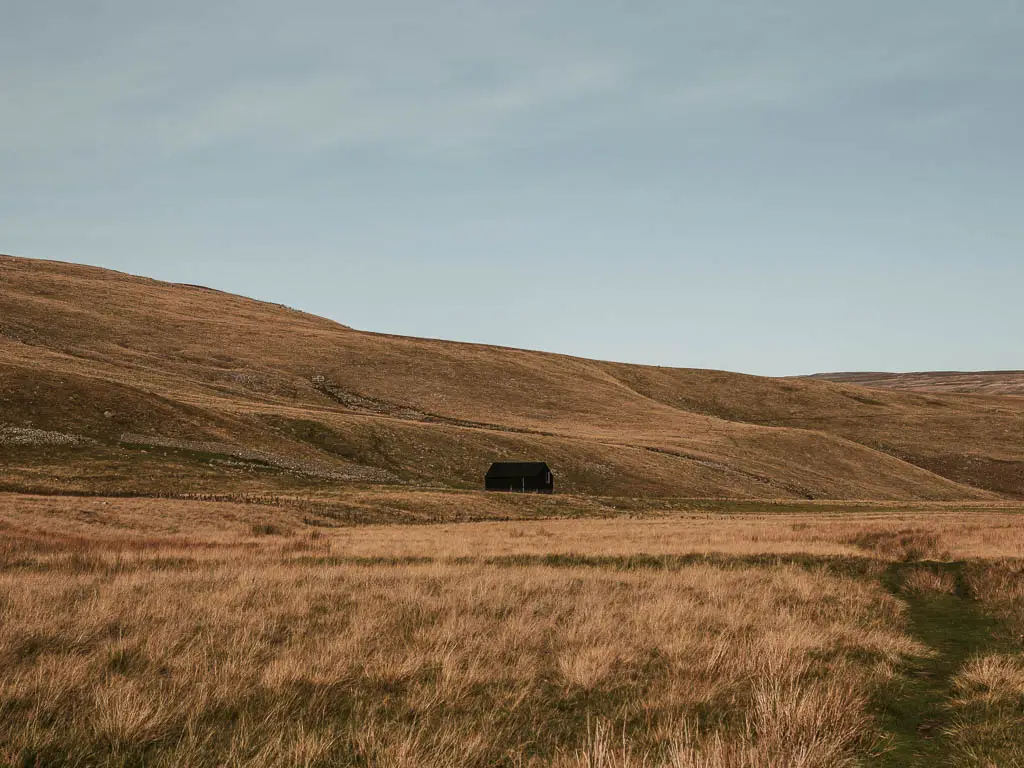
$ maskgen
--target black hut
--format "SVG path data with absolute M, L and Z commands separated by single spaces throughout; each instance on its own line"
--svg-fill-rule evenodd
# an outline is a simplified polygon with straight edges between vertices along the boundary
M 544 493 L 553 493 L 553 475 L 547 464 L 543 462 L 497 462 L 492 464 L 485 477 L 485 489 L 492 491 L 533 492 Z

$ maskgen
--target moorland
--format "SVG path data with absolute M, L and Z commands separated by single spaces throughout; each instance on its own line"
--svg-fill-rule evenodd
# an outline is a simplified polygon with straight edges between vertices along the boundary
M 278 305 L 76 265 L 0 257 L 0 764 L 24 766 L 538 766 L 744 768 L 758 766 L 1024 766 L 1024 396 L 990 386 L 921 375 L 907 386 L 629 365 L 521 350 L 368 333 Z M 543 458 L 556 473 L 556 495 L 485 494 L 478 489 L 490 460 Z

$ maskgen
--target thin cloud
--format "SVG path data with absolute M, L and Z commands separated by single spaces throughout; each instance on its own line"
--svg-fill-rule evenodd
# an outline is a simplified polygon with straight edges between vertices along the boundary
M 613 91 L 627 83 L 627 68 L 603 62 L 576 63 L 562 67 L 514 74 L 500 83 L 472 87 L 443 78 L 430 82 L 375 81 L 339 73 L 241 84 L 224 92 L 208 96 L 205 103 L 176 116 L 161 132 L 161 139 L 176 149 L 185 150 L 237 142 L 267 148 L 314 151 L 343 146 L 398 144 L 434 149 L 478 142 L 495 135 L 519 118 Z

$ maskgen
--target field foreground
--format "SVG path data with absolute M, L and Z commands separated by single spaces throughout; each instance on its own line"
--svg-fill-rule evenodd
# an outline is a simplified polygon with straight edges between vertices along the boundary
M 565 501 L 518 503 L 523 519 L 410 525 L 326 525 L 306 504 L 0 495 L 0 764 L 31 766 L 491 766 L 835 766 L 880 765 L 1023 766 L 1024 742 L 1024 506 L 1009 504 L 856 505 L 686 504 L 613 516 Z M 440 492 L 388 503 L 424 520 L 443 519 Z M 453 508 L 498 503 L 480 494 L 451 495 Z

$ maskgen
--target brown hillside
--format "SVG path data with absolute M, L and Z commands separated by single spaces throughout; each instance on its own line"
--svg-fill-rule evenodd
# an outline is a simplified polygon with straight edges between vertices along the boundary
M 477 487 L 489 462 L 501 458 L 543 458 L 555 469 L 559 489 L 613 495 L 790 498 L 965 499 L 1024 494 L 1024 399 L 886 392 L 823 381 L 761 378 L 728 373 L 623 365 L 520 350 L 366 333 L 283 307 L 196 287 L 169 284 L 89 267 L 0 256 L 0 483 L 9 488 L 116 493 L 261 492 L 368 482 Z

